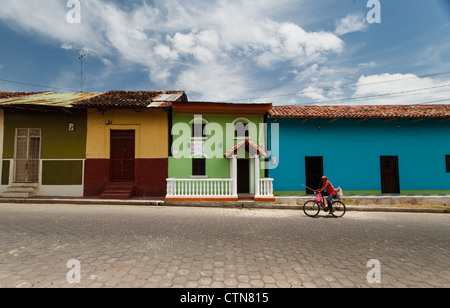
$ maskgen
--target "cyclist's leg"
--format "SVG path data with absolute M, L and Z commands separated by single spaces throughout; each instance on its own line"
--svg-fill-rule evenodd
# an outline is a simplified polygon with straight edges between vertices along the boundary
M 333 202 L 333 198 L 336 196 L 334 195 L 328 195 L 327 204 L 328 202 L 328 207 L 330 214 L 333 210 L 332 204 Z
M 325 200 L 327 196 L 327 198 L 329 197 L 328 192 L 327 194 L 324 190 L 322 193 L 323 198 L 324 202 L 323 200 L 323 205 L 325 209 L 325 212 L 328 212 L 329 210 L 329 205 L 328 208 L 325 208 Z M 329 200 L 328 202 L 329 199 L 327 199 L 327 204 L 329 204 Z

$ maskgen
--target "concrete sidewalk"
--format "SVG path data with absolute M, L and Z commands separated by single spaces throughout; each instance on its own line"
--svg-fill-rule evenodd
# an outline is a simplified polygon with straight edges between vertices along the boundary
M 298 196 L 290 195 L 288 196 L 277 196 L 275 203 L 256 202 L 249 200 L 241 200 L 237 202 L 184 202 L 168 203 L 164 202 L 164 198 L 155 198 L 151 199 L 135 198 L 127 200 L 111 200 L 83 198 L 65 198 L 43 197 L 21 198 L 0 198 L 0 204 L 43 204 L 106 205 L 147 206 L 172 206 L 195 207 L 214 207 L 231 208 L 254 209 L 271 209 L 302 210 L 302 206 L 307 201 L 315 198 L 312 196 Z M 349 195 L 343 199 L 348 211 L 385 212 L 438 213 L 450 213 L 450 195 Z
M 348 211 L 371 211 L 378 212 L 382 211 L 389 212 L 417 212 L 440 213 L 450 213 L 450 195 L 443 194 L 429 195 L 425 194 L 419 195 L 400 195 L 402 194 L 393 195 L 352 195 L 344 196 L 342 201 L 346 206 Z M 307 200 L 314 200 L 314 196 L 289 195 L 285 196 L 276 196 L 276 205 L 302 206 Z

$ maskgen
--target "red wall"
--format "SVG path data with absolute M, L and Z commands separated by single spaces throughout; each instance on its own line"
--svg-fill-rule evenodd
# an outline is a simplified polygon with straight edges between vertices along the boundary
M 135 182 L 134 197 L 165 197 L 167 184 L 168 170 L 168 158 L 162 159 L 136 159 L 135 164 Z M 110 183 L 109 168 L 109 159 L 87 159 L 85 166 L 85 173 L 84 196 L 89 197 L 100 196 L 106 185 Z

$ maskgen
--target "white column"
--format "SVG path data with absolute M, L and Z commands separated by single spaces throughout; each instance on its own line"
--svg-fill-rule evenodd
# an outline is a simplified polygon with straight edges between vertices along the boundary
M 237 190 L 238 192 L 237 185 L 237 161 L 238 163 L 236 154 L 235 156 L 234 154 L 231 160 L 232 167 L 231 168 L 232 187 L 232 194 L 233 196 L 237 196 L 238 195 Z
M 254 158 L 255 164 L 255 175 L 254 179 L 255 183 L 255 197 L 261 196 L 260 195 L 260 163 L 258 155 L 255 155 L 255 160 Z

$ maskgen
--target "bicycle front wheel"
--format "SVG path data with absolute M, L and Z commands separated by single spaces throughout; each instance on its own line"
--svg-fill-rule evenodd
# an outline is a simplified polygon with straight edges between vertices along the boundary
M 315 201 L 309 201 L 304 204 L 303 209 L 304 213 L 309 217 L 315 217 L 319 215 L 320 209 L 319 205 L 317 205 Z
M 337 201 L 332 204 L 334 212 L 332 215 L 335 217 L 339 218 L 344 216 L 346 212 L 346 208 L 345 204 L 339 201 Z

